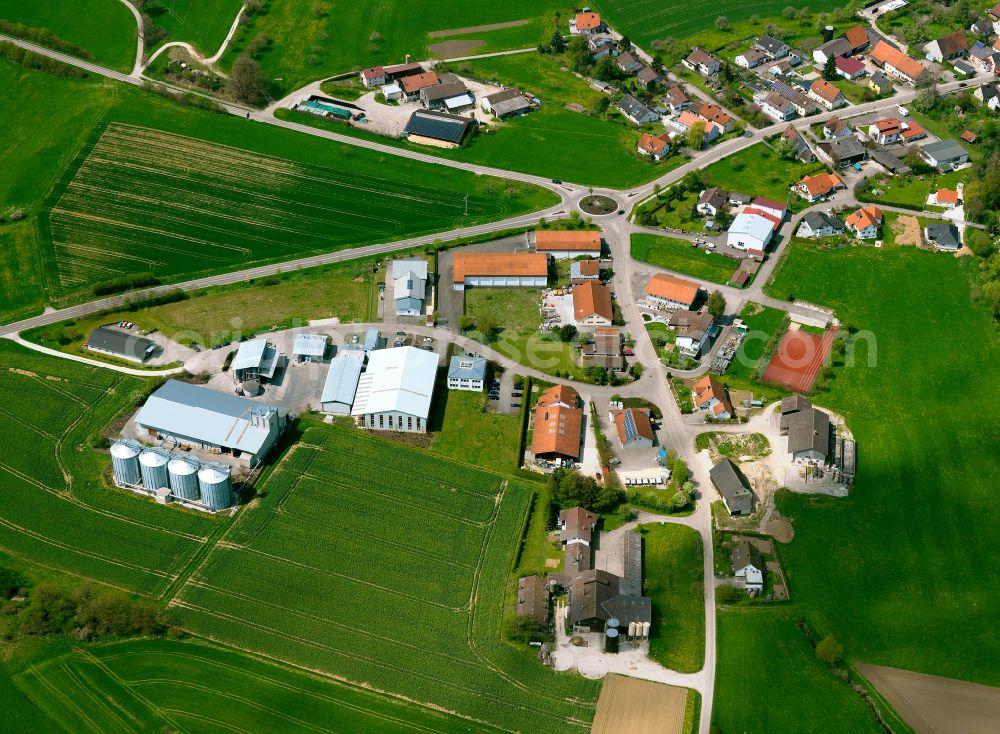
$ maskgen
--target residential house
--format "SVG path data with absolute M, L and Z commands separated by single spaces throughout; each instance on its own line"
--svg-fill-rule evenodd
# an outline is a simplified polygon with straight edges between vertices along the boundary
M 746 69 L 750 69 L 755 68 L 766 61 L 768 58 L 767 54 L 758 48 L 752 48 L 736 56 L 735 61 L 736 65 Z
M 749 596 L 756 596 L 763 592 L 765 567 L 762 555 L 759 549 L 747 540 L 740 540 L 733 548 L 731 552 L 731 559 L 735 578 L 740 581 Z
M 909 83 L 913 85 L 925 70 L 921 64 L 901 51 L 893 47 L 884 41 L 880 41 L 872 51 L 869 58 L 878 66 L 882 68 L 888 77 Z
M 921 156 L 926 160 L 928 164 L 940 170 L 954 169 L 968 162 L 969 158 L 968 152 L 953 140 L 947 139 L 925 145 L 920 150 Z
M 727 194 L 717 187 L 712 187 L 701 192 L 699 199 L 696 205 L 696 211 L 704 216 L 716 217 L 722 209 L 727 200 Z
M 534 410 L 531 451 L 536 460 L 561 463 L 578 461 L 580 457 L 580 449 L 583 421 L 583 412 L 579 407 L 579 395 L 571 387 L 556 385 L 541 393 Z M 561 537 L 564 545 L 568 542 L 574 542 L 574 538 Z M 585 539 L 589 545 L 589 531 Z M 583 527 L 582 523 L 573 527 Z M 592 521 L 596 524 L 596 515 Z M 564 513 L 560 513 L 562 521 Z
M 861 25 L 856 25 L 845 32 L 842 37 L 850 43 L 852 55 L 856 55 L 866 49 L 870 46 L 870 39 L 865 27 Z
M 700 47 L 694 47 L 691 52 L 682 62 L 688 68 L 699 73 L 704 76 L 711 76 L 717 74 L 721 67 L 721 63 L 718 58 Z
M 369 88 L 379 87 L 387 83 L 387 77 L 384 68 L 380 66 L 363 69 L 359 73 L 359 77 L 364 87 Z
M 825 141 L 818 144 L 817 149 L 817 155 L 830 165 L 838 167 L 848 166 L 865 160 L 867 151 L 858 139 L 852 135 L 844 138 Z
M 798 113 L 794 105 L 787 99 L 776 92 L 772 91 L 763 96 L 759 101 L 759 105 L 763 113 L 775 121 L 788 121 L 796 117 Z
M 617 44 L 611 36 L 603 33 L 598 34 L 592 34 L 587 37 L 587 43 L 592 61 L 597 61 L 614 53 L 617 48 Z
M 718 491 L 731 515 L 747 515 L 752 514 L 756 498 L 746 477 L 736 464 L 731 461 L 727 456 L 710 469 L 710 479 Z
M 802 162 L 811 162 L 815 157 L 809 145 L 803 136 L 790 124 L 782 133 L 782 138 L 790 142 L 795 148 L 797 159 Z
M 596 259 L 587 259 L 585 260 L 575 260 L 571 263 L 570 272 L 570 282 L 574 285 L 589 281 L 595 281 L 600 280 L 600 260 Z
M 646 298 L 654 304 L 668 308 L 679 308 L 690 309 L 697 299 L 700 287 L 697 283 L 681 279 L 674 276 L 663 274 L 654 274 L 646 286 Z
M 813 238 L 820 238 L 840 235 L 845 232 L 845 225 L 836 217 L 820 211 L 810 211 L 804 216 L 797 232 L 798 237 Z
M 987 18 L 993 25 L 994 33 L 1000 34 L 1000 4 L 998 4 L 987 11 Z
M 824 139 L 829 140 L 844 138 L 854 135 L 854 132 L 850 125 L 839 118 L 838 116 L 834 115 L 823 125 L 823 133 Z
M 877 149 L 870 152 L 871 159 L 880 165 L 889 173 L 893 175 L 904 175 L 910 173 L 911 169 L 902 161 L 897 157 L 885 149 Z
M 419 93 L 420 101 L 425 109 L 431 110 L 444 108 L 451 113 L 456 113 L 467 110 L 473 107 L 475 103 L 475 99 L 462 81 L 455 81 L 422 88 Z
M 678 85 L 673 85 L 668 90 L 665 100 L 671 114 L 678 115 L 683 111 L 690 109 L 691 103 L 690 97 L 686 93 L 682 87 Z
M 575 322 L 581 326 L 611 326 L 613 318 L 613 311 L 611 295 L 611 288 L 597 281 L 590 281 L 574 287 L 572 293 Z
M 727 113 L 718 105 L 711 103 L 703 103 L 698 109 L 696 114 L 703 120 L 710 125 L 716 126 L 722 134 L 732 132 L 735 128 L 735 121 L 733 117 Z
M 847 217 L 845 221 L 845 226 L 859 239 L 873 239 L 877 237 L 883 220 L 883 213 L 876 205 L 868 205 L 857 210 Z
M 658 136 L 654 136 L 648 133 L 643 133 L 637 144 L 637 151 L 641 154 L 648 156 L 658 161 L 662 160 L 670 151 L 670 138 L 668 134 L 664 133 Z
M 706 417 L 718 420 L 727 420 L 733 418 L 733 410 L 732 405 L 723 385 L 714 375 L 706 374 L 692 385 L 692 391 L 695 404 L 698 409 L 706 413 Z
M 970 32 L 981 38 L 985 39 L 994 32 L 992 23 L 984 17 L 973 22 L 970 26 Z
M 481 106 L 483 110 L 498 119 L 505 119 L 527 113 L 531 109 L 531 105 L 524 93 L 519 88 L 513 87 L 482 97 Z
M 739 207 L 748 205 L 752 203 L 754 197 L 738 192 L 730 192 L 728 195 L 728 202 L 730 206 Z
M 828 414 L 813 407 L 799 407 L 785 411 L 785 398 L 782 402 L 779 433 L 788 437 L 787 450 L 793 461 L 811 463 L 826 463 L 832 447 L 832 430 Z M 803 401 L 802 406 L 809 401 Z
M 960 194 L 957 190 L 947 189 L 938 189 L 929 197 L 928 204 L 933 206 L 937 206 L 947 208 L 955 208 L 961 204 Z
M 621 372 L 625 367 L 625 358 L 623 354 L 624 339 L 621 330 L 617 328 L 596 328 L 593 333 L 593 342 L 583 344 L 581 351 L 581 364 L 585 367 L 592 367 L 596 366 Z
M 631 74 L 635 73 L 643 67 L 642 62 L 634 55 L 629 51 L 625 51 L 618 56 L 616 60 L 617 65 L 621 71 L 627 74 Z
M 392 261 L 393 296 L 397 316 L 405 316 L 418 317 L 424 315 L 424 304 L 428 279 L 428 260 L 422 259 L 396 259 Z
M 955 252 L 962 247 L 962 243 L 959 231 L 955 225 L 944 223 L 931 223 L 924 230 L 925 241 L 935 246 L 938 250 Z
M 823 107 L 828 110 L 832 110 L 847 104 L 847 101 L 840 89 L 833 84 L 823 79 L 817 79 L 812 84 L 809 90 L 808 95 Z
M 767 67 L 767 71 L 771 76 L 784 77 L 792 73 L 793 72 L 793 68 L 791 64 L 788 60 L 782 60 L 777 62 L 772 63 Z
M 836 57 L 834 64 L 837 74 L 849 80 L 853 80 L 863 76 L 866 72 L 866 68 L 864 64 L 856 58 L 850 57 Z
M 710 125 L 695 114 L 689 111 L 683 111 L 678 117 L 678 119 L 670 123 L 672 127 L 680 133 L 685 135 L 690 129 L 696 125 L 700 125 L 703 130 L 703 144 L 709 144 L 720 136 L 720 129 L 714 125 Z
M 923 48 L 927 59 L 933 62 L 949 61 L 963 56 L 968 53 L 968 44 L 964 32 L 959 30 L 925 44 Z
M 557 530 L 560 536 L 560 544 L 564 547 L 568 545 L 581 545 L 590 546 L 598 521 L 598 515 L 578 506 L 560 511 L 557 523 Z M 572 387 L 563 389 L 572 391 Z
M 407 76 L 400 79 L 399 83 L 402 88 L 403 98 L 410 101 L 418 99 L 422 89 L 440 84 L 440 80 L 435 72 L 424 72 Z
M 519 618 L 527 618 L 542 626 L 547 623 L 548 619 L 549 596 L 548 587 L 544 578 L 538 575 L 531 575 L 518 579 L 518 586 L 516 613 Z
M 618 436 L 620 447 L 624 449 L 652 448 L 655 440 L 652 424 L 650 418 L 650 410 L 646 408 L 623 408 L 609 411 L 609 421 L 614 425 Z
M 892 83 L 882 71 L 877 71 L 868 78 L 868 87 L 878 95 L 891 95 L 894 91 Z
M 867 133 L 872 140 L 882 146 L 896 143 L 901 140 L 902 128 L 901 121 L 897 118 L 891 117 L 877 120 L 868 127 Z
M 661 77 L 655 70 L 648 66 L 643 66 L 636 75 L 637 83 L 642 87 L 647 88 L 660 82 Z
M 447 376 L 447 385 L 449 390 L 458 390 L 482 392 L 485 384 L 487 365 L 487 360 L 483 357 L 453 356 L 450 361 Z
M 1000 110 L 1000 87 L 996 84 L 991 82 L 980 86 L 973 93 L 974 97 L 989 108 L 995 111 Z
M 759 38 L 753 47 L 762 52 L 769 58 L 773 60 L 781 58 L 787 55 L 790 49 L 785 43 L 778 39 L 765 35 Z
M 570 258 L 585 256 L 593 258 L 599 258 L 602 250 L 600 230 L 534 230 L 535 251 L 539 253 L 545 253 L 557 259 Z
M 846 188 L 845 182 L 836 174 L 822 173 L 814 176 L 806 175 L 799 183 L 794 186 L 795 191 L 806 201 L 815 202 L 832 195 L 837 190 Z
M 582 12 L 577 14 L 569 20 L 569 28 L 571 35 L 590 35 L 606 32 L 607 28 L 601 18 L 600 14 L 592 12 Z
M 809 97 L 807 93 L 801 90 L 795 92 L 790 101 L 798 114 L 804 117 L 813 114 L 817 107 L 813 100 Z
M 841 56 L 852 56 L 853 50 L 851 43 L 846 39 L 842 37 L 838 37 L 821 45 L 813 51 L 813 60 L 821 68 L 826 64 L 829 59 Z
M 617 104 L 617 107 L 621 113 L 635 124 L 640 125 L 655 122 L 660 119 L 660 115 L 646 107 L 643 103 L 633 96 L 629 94 L 624 94 Z
M 714 317 L 706 311 L 677 310 L 671 316 L 667 325 L 676 332 L 675 345 L 681 355 L 692 358 L 697 358 L 709 343 L 714 331 Z
M 969 55 L 969 60 L 970 64 L 981 72 L 989 74 L 994 73 L 1000 68 L 1000 54 L 997 53 L 997 49 L 977 41 L 970 50 Z

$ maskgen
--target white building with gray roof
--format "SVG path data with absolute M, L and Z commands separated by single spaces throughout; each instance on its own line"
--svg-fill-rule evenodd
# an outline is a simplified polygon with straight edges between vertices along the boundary
M 369 429 L 421 433 L 426 434 L 437 370 L 438 359 L 435 353 L 408 346 L 371 351 L 369 355 L 367 368 L 360 378 L 351 413 L 360 425 Z
M 321 407 L 323 412 L 338 415 L 350 415 L 359 381 L 362 371 L 363 361 L 349 355 L 340 355 L 331 360 L 321 395 Z
M 397 259 L 392 261 L 393 295 L 397 316 L 422 316 L 424 312 L 424 303 L 428 278 L 428 262 L 424 259 Z
M 461 390 L 481 392 L 484 387 L 486 376 L 487 360 L 483 357 L 453 356 L 450 361 L 447 377 L 448 390 Z

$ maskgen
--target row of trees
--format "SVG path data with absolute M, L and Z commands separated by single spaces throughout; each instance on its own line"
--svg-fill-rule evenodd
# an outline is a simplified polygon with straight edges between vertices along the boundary
M 88 73 L 79 68 L 20 47 L 10 42 L 0 41 L 0 57 L 5 58 L 13 63 L 29 69 L 42 71 L 59 77 L 76 78 L 88 77 Z

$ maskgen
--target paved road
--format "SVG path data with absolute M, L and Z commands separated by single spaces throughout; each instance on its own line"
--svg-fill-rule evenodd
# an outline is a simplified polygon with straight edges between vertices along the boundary
M 137 8 L 132 3 L 127 0 L 120 0 L 121 3 L 127 7 L 133 16 L 136 23 L 136 53 L 131 74 L 132 78 L 140 78 L 143 68 L 144 44 L 144 28 L 141 16 Z

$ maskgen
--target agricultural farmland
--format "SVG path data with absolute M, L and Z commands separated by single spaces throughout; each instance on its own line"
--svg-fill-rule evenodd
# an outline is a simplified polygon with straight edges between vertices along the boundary
M 106 426 L 143 396 L 147 388 L 140 380 L 105 370 L 32 353 L 5 341 L 0 346 L 0 442 L 5 447 L 0 464 L 0 549 L 27 561 L 150 596 L 164 589 L 201 545 L 216 523 L 195 514 L 164 508 L 125 492 L 107 488 L 99 477 L 109 467 L 110 457 L 92 450 L 88 445 Z
M 518 200 L 522 185 L 464 175 L 453 181 L 440 177 L 435 185 L 422 185 L 388 163 L 380 174 L 360 172 L 346 155 L 335 165 L 321 165 L 276 157 L 149 128 L 113 123 L 96 130 L 55 185 L 42 226 L 50 245 L 55 274 L 49 291 L 64 296 L 78 295 L 95 282 L 145 272 L 164 280 L 241 268 L 268 261 L 292 259 L 370 243 L 485 222 L 525 211 Z M 463 195 L 469 191 L 468 213 L 465 217 Z
M 344 428 L 313 425 L 264 482 L 259 507 L 244 513 L 173 602 L 185 628 L 207 637 L 439 707 L 507 729 L 585 732 L 593 715 L 599 683 L 556 675 L 499 639 L 505 590 L 529 508 L 531 489 L 500 476 Z
M 141 640 L 81 649 L 32 665 L 14 678 L 19 690 L 69 732 L 98 730 L 104 732 L 135 731 L 196 731 L 213 730 L 248 731 L 315 732 L 320 721 L 324 731 L 376 731 L 394 734 L 417 731 L 458 732 L 483 730 L 455 717 L 299 671 L 295 671 L 228 650 L 195 643 L 166 640 Z

